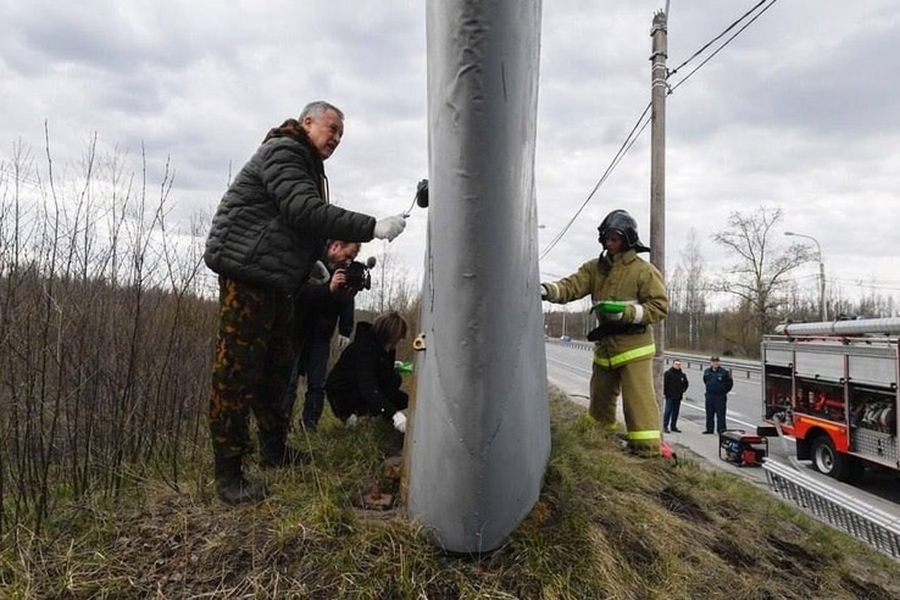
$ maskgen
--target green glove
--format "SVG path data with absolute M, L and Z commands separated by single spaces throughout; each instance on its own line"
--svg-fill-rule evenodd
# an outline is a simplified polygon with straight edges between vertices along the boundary
M 396 361 L 394 366 L 397 373 L 413 373 L 413 366 L 412 362 L 408 362 Z
M 590 310 L 593 311 L 604 314 L 611 314 L 624 313 L 625 310 L 628 303 L 615 301 L 600 301 L 594 305 Z

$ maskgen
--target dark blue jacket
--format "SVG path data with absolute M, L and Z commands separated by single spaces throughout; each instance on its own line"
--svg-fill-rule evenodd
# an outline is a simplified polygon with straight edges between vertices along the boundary
M 703 381 L 706 386 L 706 395 L 711 396 L 725 396 L 733 388 L 733 380 L 730 371 L 721 366 L 717 369 L 707 368 L 704 372 L 703 377 Z

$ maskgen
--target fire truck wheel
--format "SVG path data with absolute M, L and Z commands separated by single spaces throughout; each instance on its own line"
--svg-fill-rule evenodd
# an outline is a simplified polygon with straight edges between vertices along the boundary
M 814 439 L 811 446 L 812 462 L 815 469 L 824 474 L 832 477 L 840 481 L 848 481 L 851 479 L 853 470 L 850 458 L 838 453 L 830 437 L 826 434 L 822 434 Z

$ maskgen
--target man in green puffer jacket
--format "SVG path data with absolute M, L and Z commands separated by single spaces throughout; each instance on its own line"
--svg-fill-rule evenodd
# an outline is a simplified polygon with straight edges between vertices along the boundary
M 621 392 L 629 449 L 641 456 L 659 456 L 661 436 L 659 407 L 654 392 L 651 360 L 655 353 L 655 346 L 651 325 L 664 319 L 668 308 L 666 288 L 660 273 L 652 264 L 638 257 L 638 253 L 651 251 L 639 241 L 636 222 L 625 210 L 613 210 L 599 225 L 599 240 L 605 249 L 600 256 L 583 264 L 576 273 L 555 282 L 541 284 L 543 300 L 563 304 L 590 295 L 600 324 L 587 338 L 595 342 L 590 389 L 589 418 L 611 431 L 616 430 L 616 401 Z
M 259 430 L 260 465 L 267 468 L 302 463 L 303 453 L 285 445 L 290 419 L 281 404 L 295 358 L 292 321 L 293 295 L 306 280 L 313 265 L 323 254 L 326 239 L 366 242 L 374 238 L 393 240 L 406 226 L 400 215 L 376 221 L 373 217 L 342 209 L 328 203 L 328 186 L 323 164 L 337 148 L 343 135 L 344 114 L 328 102 L 318 101 L 305 106 L 298 119 L 290 119 L 269 131 L 258 150 L 244 166 L 226 192 L 213 219 L 204 257 L 207 266 L 219 275 L 220 317 L 213 371 L 209 418 L 215 461 L 217 494 L 228 503 L 253 502 L 266 498 L 265 485 L 244 479 L 241 459 L 254 450 L 249 433 L 249 416 L 252 411 Z

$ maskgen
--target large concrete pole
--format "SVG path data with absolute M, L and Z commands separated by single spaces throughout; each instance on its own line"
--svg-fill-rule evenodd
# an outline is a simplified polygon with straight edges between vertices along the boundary
M 651 33 L 652 40 L 651 69 L 651 166 L 650 205 L 650 243 L 651 251 L 650 262 L 659 270 L 665 282 L 666 274 L 665 222 L 666 218 L 665 142 L 666 138 L 666 98 L 668 91 L 666 62 L 667 56 L 667 13 L 660 11 L 654 15 Z M 653 325 L 653 330 L 656 347 L 653 363 L 653 378 L 657 401 L 661 404 L 663 400 L 664 355 L 666 346 L 665 322 L 661 321 Z
M 456 552 L 486 552 L 500 546 L 531 509 L 538 497 L 550 449 L 546 370 L 539 283 L 534 167 L 541 8 L 540 0 L 428 0 L 427 7 L 429 160 L 430 196 L 425 282 L 420 320 L 425 349 L 416 355 L 415 403 L 406 442 L 407 510 L 445 549 Z

